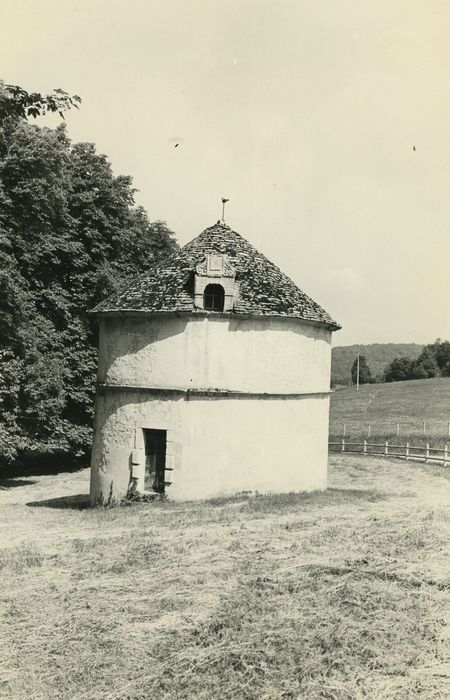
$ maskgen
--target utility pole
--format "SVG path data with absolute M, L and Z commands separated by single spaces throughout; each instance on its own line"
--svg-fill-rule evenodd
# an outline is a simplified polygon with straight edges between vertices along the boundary
M 356 390 L 359 391 L 359 387 L 360 369 L 360 356 L 358 351 L 357 360 L 357 377 L 356 386 Z

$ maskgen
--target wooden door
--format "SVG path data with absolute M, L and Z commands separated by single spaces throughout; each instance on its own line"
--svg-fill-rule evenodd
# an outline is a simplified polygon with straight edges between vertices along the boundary
M 167 431 L 163 430 L 149 429 L 144 430 L 145 440 L 146 465 L 145 476 L 145 488 L 154 490 L 160 493 L 164 493 L 165 483 L 166 444 L 166 439 Z

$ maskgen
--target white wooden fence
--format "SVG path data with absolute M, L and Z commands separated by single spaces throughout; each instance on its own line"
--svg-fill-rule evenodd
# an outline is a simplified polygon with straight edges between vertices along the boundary
M 442 448 L 432 448 L 427 442 L 425 446 L 414 446 L 407 442 L 405 445 L 391 444 L 387 441 L 383 443 L 369 443 L 366 439 L 362 442 L 351 442 L 343 438 L 338 442 L 329 442 L 330 451 L 336 452 L 369 455 L 381 455 L 387 457 L 395 457 L 407 460 L 422 461 L 426 463 L 436 463 L 450 466 L 450 450 L 447 443 Z
M 406 423 L 389 421 L 372 421 L 365 424 L 360 421 L 347 421 L 342 423 L 335 420 L 330 420 L 330 429 L 333 434 L 340 434 L 345 438 L 348 433 L 357 432 L 365 434 L 369 439 L 373 433 L 383 434 L 394 433 L 398 436 L 402 433 L 411 435 L 413 432 L 424 436 L 432 434 L 446 436 L 450 437 L 450 421 L 439 421 L 433 420 L 410 422 Z

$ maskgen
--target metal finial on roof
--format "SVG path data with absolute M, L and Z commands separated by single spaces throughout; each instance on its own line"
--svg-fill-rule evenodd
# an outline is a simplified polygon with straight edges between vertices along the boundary
M 225 223 L 224 213 L 225 209 L 225 205 L 229 200 L 229 199 L 222 197 L 221 202 L 222 200 L 222 220 L 221 218 L 222 223 Z

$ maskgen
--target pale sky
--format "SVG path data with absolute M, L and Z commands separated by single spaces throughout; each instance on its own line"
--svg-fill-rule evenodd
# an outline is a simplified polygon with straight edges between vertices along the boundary
M 82 96 L 81 109 L 67 113 L 68 132 L 73 141 L 91 141 L 110 158 L 115 174 L 131 174 L 139 191 L 137 198 L 152 218 L 166 220 L 182 245 L 220 218 L 220 197 L 228 197 L 226 221 L 272 260 L 345 327 L 333 336 L 335 345 L 371 342 L 431 342 L 437 337 L 450 339 L 450 4 L 449 0 L 78 0 L 0 0 L 1 78 L 30 90 L 47 91 L 59 87 Z M 44 121 L 54 126 L 54 117 Z

